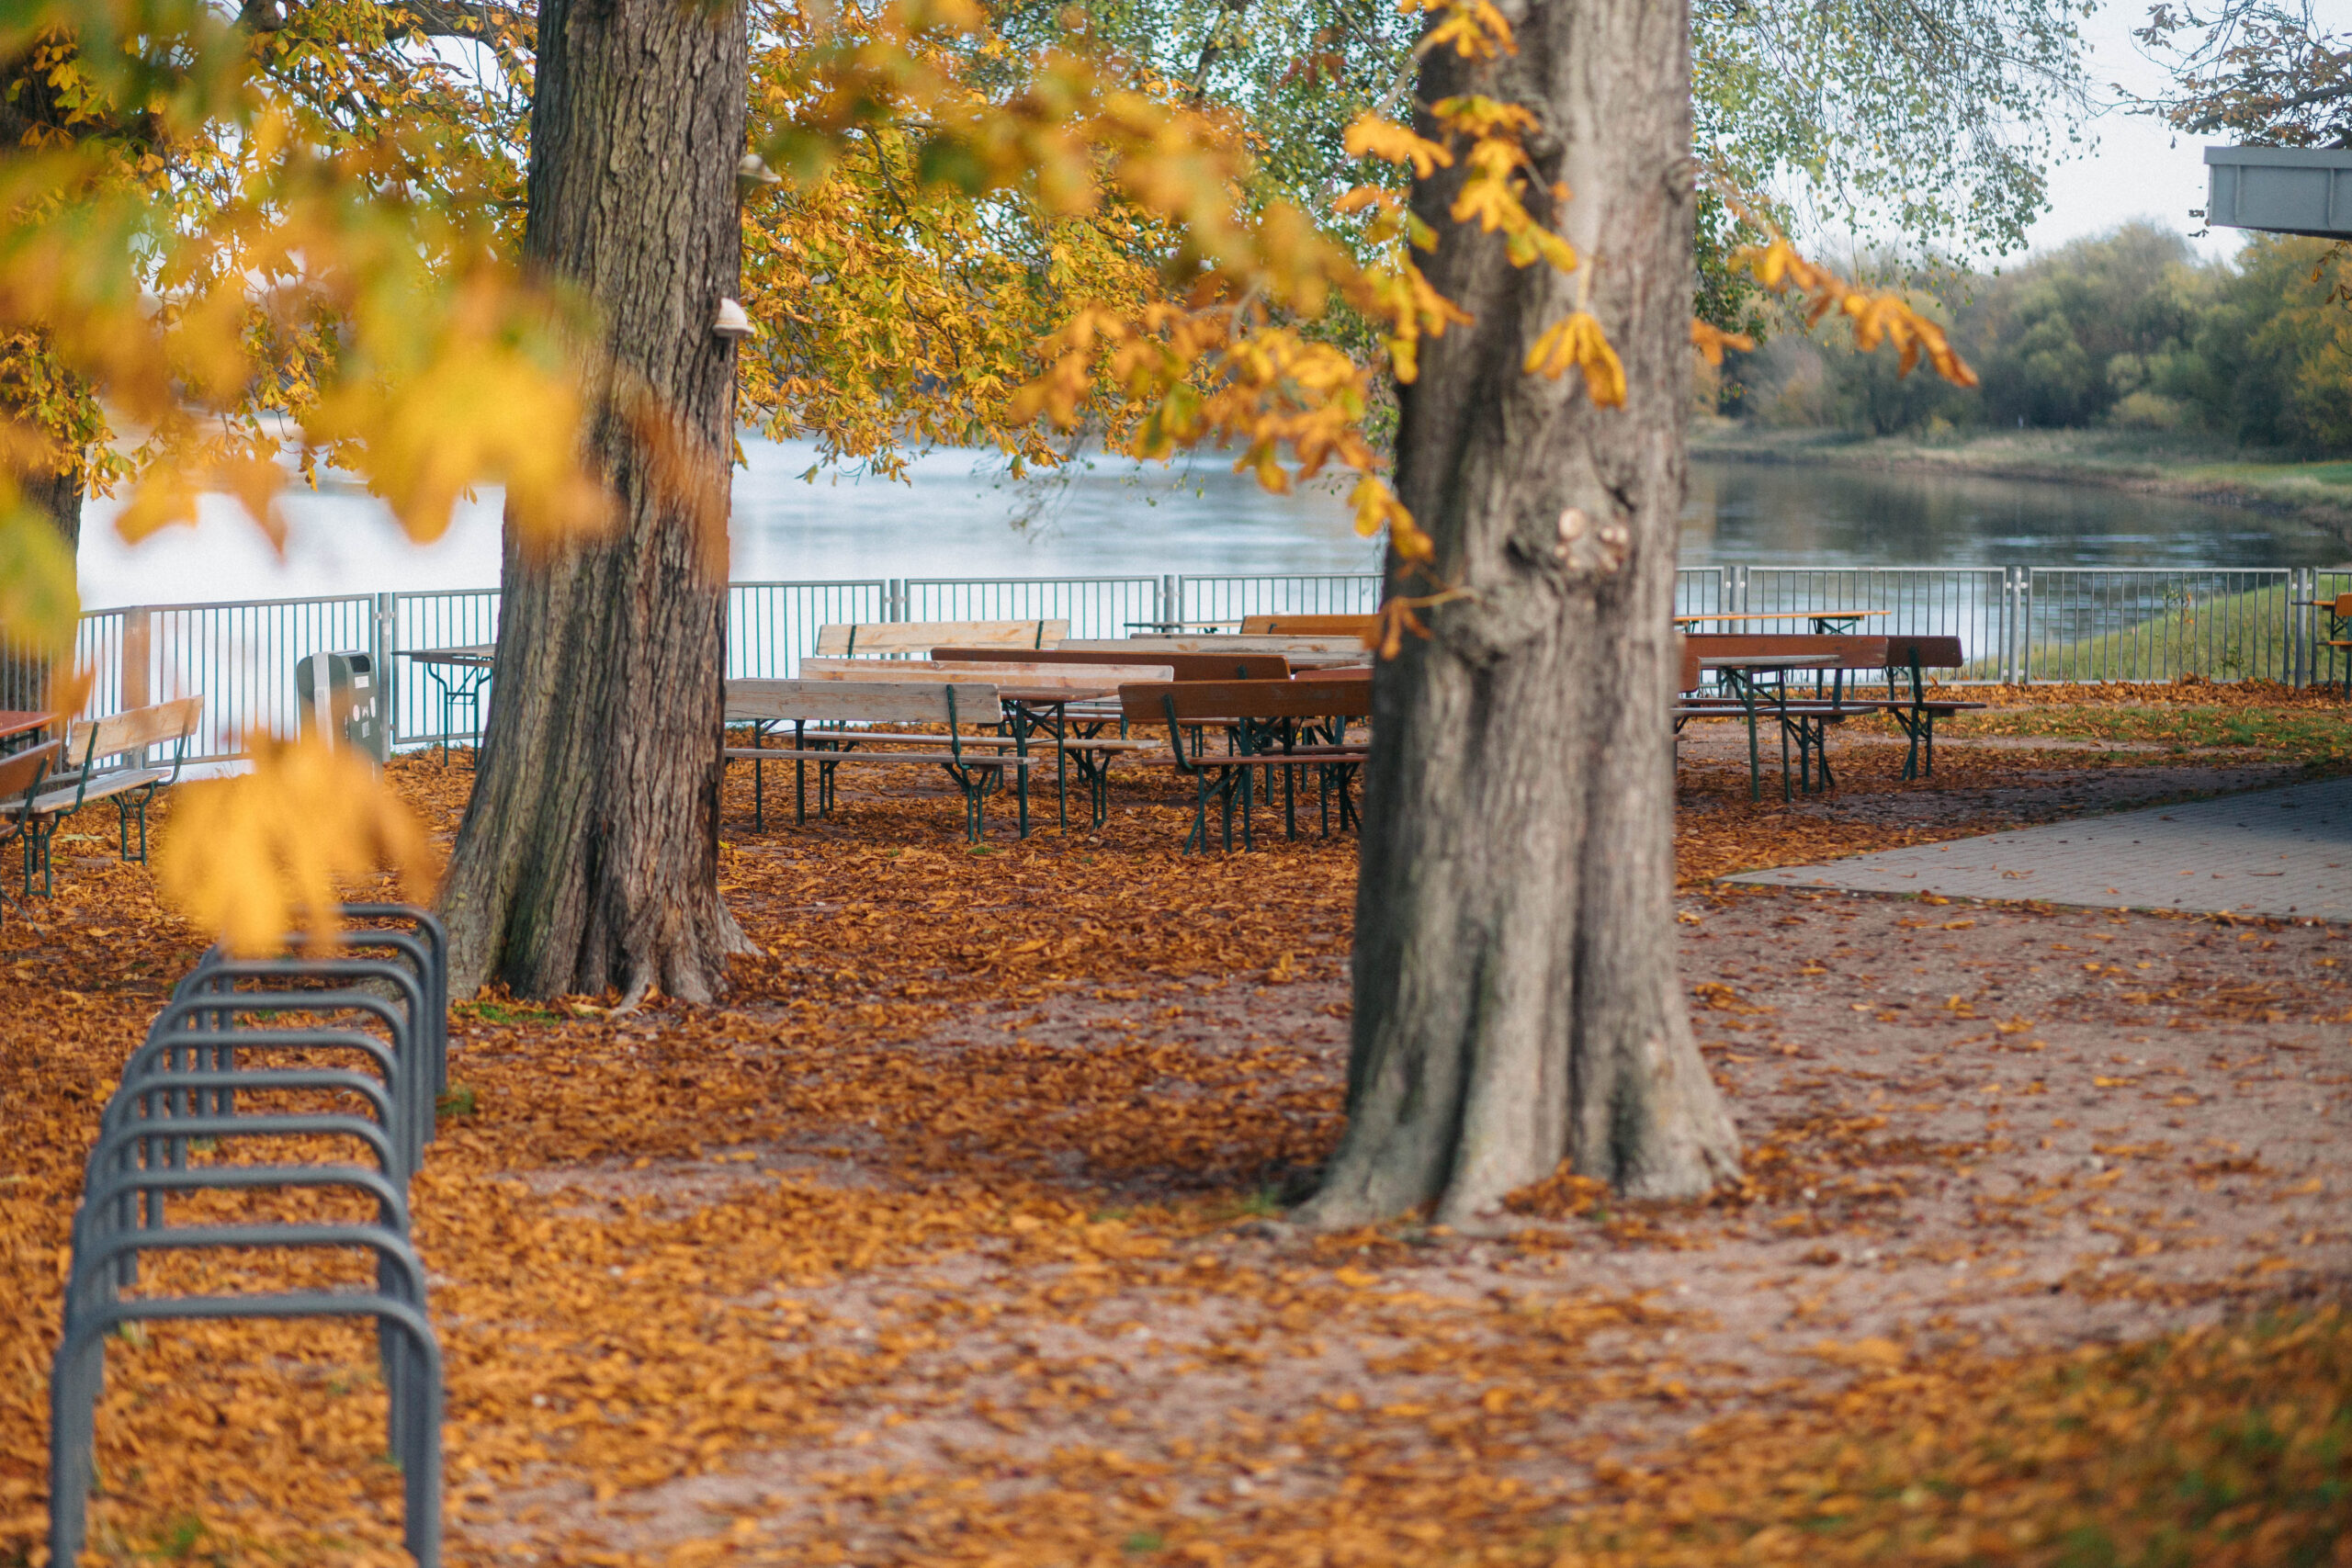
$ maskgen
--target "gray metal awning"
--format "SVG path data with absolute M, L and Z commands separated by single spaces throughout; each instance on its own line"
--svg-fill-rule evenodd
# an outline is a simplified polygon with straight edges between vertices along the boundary
M 2204 152 L 2210 180 L 2206 221 L 2211 225 L 2335 239 L 2352 239 L 2352 150 L 2223 147 L 2207 147 Z

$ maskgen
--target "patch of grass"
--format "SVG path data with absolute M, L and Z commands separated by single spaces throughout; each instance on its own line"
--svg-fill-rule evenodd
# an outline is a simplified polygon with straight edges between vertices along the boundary
M 1159 1551 L 1164 1548 L 1165 1539 L 1158 1532 L 1146 1530 L 1136 1532 L 1128 1536 L 1122 1544 L 1122 1550 L 1130 1554 L 1137 1555 Z
M 2198 1329 L 2123 1348 L 2045 1354 L 2019 1362 L 1919 1362 L 1868 1379 L 1803 1417 L 1742 1416 L 1706 1429 L 1690 1451 L 1646 1472 L 1603 1467 L 1613 1499 L 1584 1513 L 1554 1563 L 1738 1562 L 1822 1568 L 1849 1563 L 2019 1562 L 2054 1568 L 2170 1568 L 2224 1563 L 2263 1568 L 2341 1563 L 2352 1547 L 2352 1320 L 2335 1306 Z
M 2352 708 L 2337 711 L 2317 707 L 2273 708 L 2226 705 L 2186 706 L 2166 704 L 2143 706 L 2118 705 L 2041 706 L 1999 709 L 1959 716 L 1941 728 L 1949 735 L 2062 739 L 2164 744 L 2177 750 L 2232 748 L 2257 750 L 2281 761 L 2315 764 L 2352 761 Z
M 445 1118 L 470 1117 L 477 1113 L 479 1104 L 477 1092 L 471 1086 L 452 1080 L 447 1090 L 437 1098 L 436 1106 L 438 1114 Z
M 453 1003 L 449 1010 L 456 1016 L 491 1024 L 550 1024 L 566 1021 L 563 1014 L 546 1009 L 517 1002 L 485 999 Z
M 155 1540 L 150 1555 L 174 1562 L 219 1561 L 221 1555 L 218 1550 L 204 1551 L 210 1530 L 199 1515 L 188 1514 L 175 1518 Z
M 1270 1185 L 1245 1195 L 1235 1207 L 1238 1214 L 1254 1217 L 1279 1217 L 1284 1211 L 1281 1187 Z

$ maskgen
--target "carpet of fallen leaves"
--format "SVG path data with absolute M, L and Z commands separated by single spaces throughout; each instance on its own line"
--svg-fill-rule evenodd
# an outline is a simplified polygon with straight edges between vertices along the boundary
M 1354 846 L 1262 832 L 1256 855 L 1192 859 L 1174 852 L 1190 805 L 1148 772 L 1122 777 L 1106 828 L 1011 840 L 1006 802 L 972 851 L 951 789 L 910 769 L 861 775 L 831 822 L 752 824 L 749 777 L 731 779 L 722 884 L 763 955 L 742 963 L 727 1006 L 607 1014 L 610 998 L 463 1001 L 453 1027 L 454 1102 L 413 1197 L 447 1368 L 448 1558 L 454 1562 L 1165 1564 L 2345 1562 L 2352 1531 L 2352 1326 L 2336 1311 L 2347 1236 L 2299 1214 L 2335 1197 L 2279 1162 L 2196 1144 L 2228 1088 L 2097 1065 L 2096 1043 L 2136 1024 L 2290 1066 L 2263 1093 L 2329 1095 L 2352 1010 L 2326 932 L 2285 927 L 2243 948 L 2205 922 L 2143 920 L 2134 940 L 2209 942 L 2154 977 L 2065 954 L 2005 992 L 1929 972 L 1929 961 L 1998 969 L 2017 939 L 1948 910 L 1841 929 L 1945 1002 L 1856 976 L 1852 1009 L 1792 988 L 1844 984 L 1845 964 L 1806 905 L 1700 892 L 1705 877 L 2280 775 L 2275 755 L 2172 754 L 2155 704 L 2302 722 L 2312 703 L 2201 687 L 2188 702 L 2135 688 L 2163 754 L 2037 744 L 1940 748 L 1934 781 L 1900 782 L 1900 750 L 1862 728 L 1836 740 L 1839 792 L 1749 804 L 1743 743 L 1688 738 L 1679 849 L 1688 935 L 1701 1031 L 1750 1145 L 1747 1186 L 1708 1206 L 1627 1207 L 1569 1178 L 1528 1192 L 1498 1235 L 1461 1237 L 1408 1223 L 1342 1237 L 1298 1237 L 1275 1222 L 1338 1133 Z M 110 1345 L 92 1549 L 100 1562 L 398 1562 L 399 1481 L 383 1456 L 381 1389 L 365 1335 L 342 1325 L 218 1325 L 139 1333 Z M 83 1155 L 117 1068 L 200 944 L 113 855 L 111 814 L 88 813 L 61 844 L 60 895 L 0 929 L 0 1562 L 42 1562 L 48 1360 Z M 2013 1051 L 2052 1086 L 2071 1052 L 2083 1096 L 2139 1095 L 2186 1155 L 2124 1131 L 2026 1134 L 1970 1106 L 1891 1101 L 1869 1071 L 1811 1058 L 1896 1047 L 1918 1030 L 1958 1061 Z M 2107 1185 L 2130 1162 L 2129 1181 L 2262 1185 L 2266 1230 L 2218 1248 L 2050 1262 L 2048 1283 L 1953 1234 L 2013 1241 L 2044 1210 L 2068 1244 L 2157 1226 Z M 169 1286 L 359 1278 L 355 1263 L 261 1257 L 157 1269 Z M 2103 691 L 2017 701 L 2058 720 L 1979 721 L 1987 738 L 2109 739 L 2065 715 L 2119 707 Z M 447 840 L 469 779 L 463 761 L 398 761 L 393 775 Z M 1755 1330 L 1702 1270 L 1752 1258 L 1796 1303 Z M 1930 1284 L 1981 1253 L 1985 1299 L 1954 1307 Z M 2048 929 L 2086 950 L 2125 931 Z

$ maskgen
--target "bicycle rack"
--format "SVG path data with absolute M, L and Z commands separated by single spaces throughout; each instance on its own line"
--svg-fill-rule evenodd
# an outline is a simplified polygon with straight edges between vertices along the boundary
M 436 1098 L 447 1087 L 447 935 L 433 916 L 401 905 L 345 905 L 345 918 L 405 922 L 409 929 L 350 928 L 329 956 L 240 959 L 213 950 L 184 978 L 128 1062 L 100 1119 L 71 1235 L 71 1260 L 51 1382 L 51 1561 L 73 1562 L 86 1536 L 86 1501 L 95 1479 L 95 1412 L 104 1386 L 105 1336 L 135 1321 L 242 1318 L 369 1317 L 376 1323 L 379 1359 L 390 1399 L 387 1447 L 404 1472 L 404 1543 L 420 1568 L 438 1568 L 440 1540 L 441 1359 L 426 1312 L 425 1275 L 411 1244 L 407 1188 L 433 1133 Z M 128 1298 L 142 1256 L 163 1251 L 363 1248 L 376 1257 L 375 1288 Z M 167 1225 L 167 1196 L 198 1191 L 248 1193 L 291 1189 L 344 1190 L 372 1203 L 374 1219 Z M 356 1164 L 190 1164 L 199 1144 L 306 1139 L 331 1134 L 366 1149 Z M 252 1019 L 285 1014 L 357 1015 L 363 1027 L 256 1027 Z M 263 1065 L 287 1051 L 350 1053 L 360 1066 Z M 289 1093 L 340 1106 L 329 1111 L 277 1108 Z M 274 988 L 239 991 L 241 981 Z

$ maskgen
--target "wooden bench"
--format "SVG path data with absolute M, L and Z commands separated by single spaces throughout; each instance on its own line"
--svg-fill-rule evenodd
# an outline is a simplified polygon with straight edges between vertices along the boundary
M 1121 641 L 1102 648 L 1065 645 L 1021 656 L 1023 663 L 1056 663 L 1124 666 L 1143 663 L 1168 668 L 1170 679 L 1181 682 L 1210 680 L 1283 680 L 1294 674 L 1288 658 L 1281 653 L 1244 652 L 1231 654 L 1175 652 L 1154 649 L 1140 653 Z M 1002 649 L 943 646 L 930 650 L 934 663 L 967 662 L 1001 660 L 1005 656 Z
M 2342 688 L 2345 695 L 2352 698 L 2352 592 L 2337 595 L 2333 601 L 2317 601 L 2314 607 L 2326 617 L 2328 624 L 2324 634 L 2315 646 L 2327 651 L 2330 657 L 2343 660 Z
M 1699 682 L 1690 680 L 1673 709 L 1677 732 L 1692 718 L 1734 718 L 1746 724 L 1749 743 L 1752 799 L 1760 799 L 1759 716 L 1772 717 L 1781 735 L 1783 795 L 1836 786 L 1826 742 L 1830 726 L 1882 711 L 1886 704 L 1848 694 L 1846 673 L 1883 671 L 1888 652 L 1884 637 L 1827 634 L 1687 634 L 1682 647 L 1686 668 L 1753 659 L 1764 663 L 1781 658 L 1814 660 L 1806 669 L 1787 671 L 1780 687 L 1768 695 L 1748 681 L 1722 694 L 1690 695 Z M 1788 691 L 1788 676 L 1815 675 L 1813 692 L 1802 694 Z M 1797 752 L 1793 770 L 1789 754 L 1792 740 Z M 1817 761 L 1820 784 L 1813 782 Z
M 31 814 L 24 808 L 40 794 L 42 780 L 63 755 L 62 742 L 53 741 L 0 758 L 0 847 L 13 840 L 18 840 L 24 863 L 23 886 L 28 893 L 32 878 L 35 839 L 27 831 Z M 4 911 L 6 898 L 4 891 L 0 891 L 0 911 Z
M 26 893 L 30 894 L 34 861 L 38 859 L 44 896 L 53 896 L 52 840 L 62 821 L 88 804 L 108 800 L 118 808 L 120 855 L 125 861 L 147 859 L 147 807 L 158 793 L 176 780 L 201 718 L 203 697 L 193 696 L 70 726 L 61 759 L 40 792 L 11 806 L 0 805 L 0 813 L 17 820 L 27 840 Z M 149 750 L 168 745 L 175 749 L 169 768 L 150 765 Z M 132 850 L 130 828 L 134 818 L 138 826 L 136 852 Z
M 1934 728 L 1937 718 L 1986 707 L 1984 703 L 1928 696 L 1923 671 L 1932 669 L 1959 669 L 1965 664 L 1961 641 L 1957 636 L 1890 635 L 1887 638 L 1888 713 L 1904 730 L 1909 742 L 1902 775 L 1905 780 L 1932 773 Z
M 1270 615 L 1244 616 L 1240 628 L 1241 636 L 1329 637 L 1353 637 L 1367 646 L 1376 634 L 1379 617 L 1375 615 Z
M 1213 795 L 1222 804 L 1224 849 L 1232 850 L 1234 808 L 1240 805 L 1244 849 L 1253 846 L 1251 820 L 1256 780 L 1271 768 L 1283 770 L 1286 834 L 1296 839 L 1295 782 L 1299 767 L 1315 769 L 1324 836 L 1330 834 L 1331 796 L 1338 795 L 1342 829 L 1357 820 L 1348 784 L 1369 754 L 1368 742 L 1347 739 L 1347 721 L 1370 716 L 1372 682 L 1366 677 L 1303 677 L 1282 681 L 1162 682 L 1121 686 L 1120 702 L 1129 727 L 1165 726 L 1174 769 L 1196 783 L 1196 815 L 1183 847 L 1206 852 L 1207 807 Z M 1222 756 L 1208 753 L 1196 741 L 1189 755 L 1183 736 L 1219 727 L 1227 732 L 1228 750 Z
M 814 654 L 822 657 L 876 657 L 920 656 L 937 644 L 997 648 L 1049 649 L 1069 637 L 1069 621 L 1058 619 L 831 624 L 820 626 Z
M 720 746 L 723 761 L 752 761 L 755 768 L 755 830 L 763 829 L 763 763 L 791 761 L 796 768 L 796 823 L 806 824 L 808 765 L 819 767 L 820 815 L 831 815 L 833 773 L 842 764 L 937 764 L 959 785 L 966 799 L 967 840 L 977 843 L 982 834 L 984 796 L 999 786 L 1007 769 L 1023 775 L 1035 762 L 1017 736 L 1010 751 L 960 733 L 963 724 L 999 726 L 1005 716 L 996 686 L 988 682 L 818 680 L 739 680 L 725 683 L 725 722 L 756 727 L 790 723 L 795 735 L 788 748 Z M 875 728 L 913 724 L 944 725 L 944 734 L 905 734 Z M 924 750 L 857 750 L 872 745 L 919 746 Z
M 1124 682 L 1170 681 L 1173 670 L 1164 663 L 1129 662 L 1108 666 L 1011 660 L 1001 658 L 988 660 L 894 660 L 811 658 L 801 660 L 800 676 L 809 680 L 860 681 L 924 680 L 995 684 L 1005 705 L 1007 735 L 965 738 L 967 746 L 1015 747 L 1042 729 L 1055 755 L 1057 813 L 1061 826 L 1068 828 L 1067 781 L 1069 765 L 1074 762 L 1088 791 L 1093 826 L 1107 818 L 1109 767 L 1121 755 L 1156 749 L 1157 742 L 1127 739 L 1115 703 L 1103 709 L 1094 700 Z M 1117 722 L 1122 733 L 1105 736 L 1101 730 Z M 1025 823 L 1025 786 L 1022 805 Z

